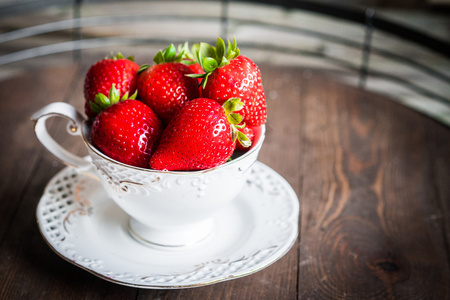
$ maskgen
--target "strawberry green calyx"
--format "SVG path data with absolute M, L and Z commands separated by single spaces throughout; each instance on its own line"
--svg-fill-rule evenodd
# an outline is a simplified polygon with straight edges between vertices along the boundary
M 184 51 L 182 48 L 180 53 L 177 53 L 177 51 L 174 45 L 172 43 L 170 46 L 163 50 L 158 52 L 155 56 L 153 60 L 156 64 L 160 64 L 170 62 L 180 62 L 183 58 Z
M 234 143 L 237 139 L 243 147 L 250 147 L 252 143 L 250 139 L 242 132 L 237 129 L 241 129 L 245 127 L 245 124 L 240 125 L 243 119 L 242 115 L 235 112 L 242 110 L 244 106 L 243 102 L 238 98 L 229 98 L 222 106 L 223 108 L 228 121 L 229 121 L 231 129 L 231 136 Z
M 111 56 L 109 58 L 114 60 L 123 59 L 127 59 L 134 62 L 134 56 L 130 56 L 126 58 L 119 52 L 115 55 L 112 53 L 111 52 Z M 107 56 L 106 58 L 108 58 Z
M 177 51 L 182 55 L 181 62 L 182 63 L 186 65 L 191 65 L 196 63 L 195 54 L 200 46 L 199 44 L 194 44 L 191 49 L 190 47 L 189 49 L 189 44 L 190 43 L 186 42 L 183 44 L 178 45 Z
M 198 78 L 202 78 L 201 84 L 204 89 L 208 78 L 211 73 L 218 68 L 222 67 L 229 64 L 230 60 L 234 59 L 240 55 L 240 51 L 234 38 L 232 44 L 228 39 L 228 47 L 226 47 L 225 42 L 219 37 L 216 42 L 216 46 L 214 47 L 207 43 L 202 43 L 198 46 L 192 48 L 192 50 L 195 60 L 200 64 L 203 69 L 205 73 L 203 74 L 191 74 L 187 76 Z
M 116 89 L 114 83 L 109 91 L 109 95 L 107 96 L 101 93 L 96 95 L 93 102 L 92 101 L 89 103 L 92 110 L 95 114 L 97 114 L 104 110 L 108 107 L 119 102 L 119 101 L 123 101 L 129 99 L 136 99 L 137 95 L 137 89 L 136 92 L 131 96 L 130 97 L 127 91 L 121 98 L 120 95 L 120 91 Z
M 179 48 L 179 53 L 177 53 L 176 47 L 172 44 L 165 49 L 158 52 L 153 59 L 153 60 L 156 64 L 160 64 L 174 62 L 182 62 L 185 50 L 183 48 Z M 141 73 L 150 67 L 150 65 L 146 64 L 143 65 L 139 67 L 138 74 L 140 74 Z

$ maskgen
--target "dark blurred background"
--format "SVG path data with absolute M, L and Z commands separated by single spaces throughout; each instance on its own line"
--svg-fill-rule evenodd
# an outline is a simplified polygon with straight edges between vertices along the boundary
M 214 42 L 217 37 L 236 38 L 241 48 L 252 56 L 257 63 L 296 66 L 319 69 L 341 81 L 387 95 L 400 102 L 423 112 L 450 125 L 450 49 L 450 0 L 400 0 L 258 1 L 171 1 L 41 0 L 0 0 L 0 80 L 5 80 L 31 70 L 70 64 L 88 65 L 115 51 L 134 56 L 139 64 L 151 62 L 153 55 L 169 43 L 209 41 Z

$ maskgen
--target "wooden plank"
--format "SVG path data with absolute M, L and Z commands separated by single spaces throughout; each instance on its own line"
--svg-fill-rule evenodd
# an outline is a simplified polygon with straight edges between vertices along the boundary
M 302 242 L 300 262 L 299 296 L 306 299 L 347 298 L 368 299 L 448 299 L 449 265 L 445 248 L 441 225 L 437 230 L 428 222 L 430 213 L 436 214 L 440 207 L 434 182 L 430 181 L 432 158 L 428 157 L 423 116 L 379 96 L 341 85 L 314 74 L 309 82 L 304 84 L 303 110 L 305 120 L 303 170 L 305 177 L 302 187 L 303 213 Z
M 35 151 L 37 141 L 33 133 L 33 124 L 30 120 L 31 115 L 46 103 L 56 98 L 62 98 L 66 91 L 67 85 L 77 70 L 62 68 L 61 69 L 41 71 L 37 77 L 35 72 L 30 72 L 21 76 L 0 82 L 0 89 L 4 95 L 1 99 L 2 111 L 0 138 L 0 147 L 2 162 L 0 173 L 2 180 L 0 187 L 0 194 L 4 200 L 0 202 L 0 209 L 4 214 L 4 226 L 0 226 L 0 241 L 3 239 L 7 226 L 16 213 L 17 205 L 24 187 L 34 167 L 40 153 Z
M 35 177 L 27 187 L 17 214 L 7 239 L 3 244 L 1 250 L 1 263 L 2 289 L 0 298 L 5 299 L 73 299 L 77 298 L 96 299 L 105 299 L 105 295 L 109 299 L 134 299 L 137 292 L 108 282 L 93 275 L 75 266 L 64 260 L 51 250 L 41 235 L 36 224 L 35 209 L 42 193 L 42 189 L 54 174 L 62 168 L 62 164 L 54 164 L 52 157 L 43 155 L 36 168 Z
M 0 298 L 22 298 L 45 299 L 59 298 L 120 299 L 330 299 L 444 299 L 449 298 L 450 266 L 449 252 L 450 244 L 450 188 L 448 184 L 450 177 L 450 132 L 448 128 L 385 98 L 337 83 L 316 71 L 265 65 L 262 69 L 269 110 L 266 140 L 259 159 L 284 177 L 298 194 L 302 205 L 301 240 L 281 259 L 266 269 L 246 277 L 200 288 L 177 290 L 144 290 L 112 284 L 68 263 L 53 253 L 40 235 L 35 222 L 35 209 L 46 183 L 63 166 L 40 146 L 34 136 L 29 115 L 47 103 L 62 100 L 72 104 L 79 110 L 83 111 L 82 82 L 87 65 L 46 69 L 1 82 L 0 88 L 8 97 L 2 98 L 0 142 L 1 160 L 0 209 L 2 215 L 0 229 Z M 64 122 L 56 121 L 51 124 L 52 133 L 76 153 L 83 153 L 83 146 L 78 139 L 67 139 Z
M 0 209 L 3 215 L 0 228 L 1 238 L 0 273 L 2 283 L 1 298 L 16 297 L 24 292 L 20 282 L 16 276 L 15 270 L 20 264 L 16 261 L 25 259 L 17 249 L 19 245 L 18 241 L 13 242 L 16 235 L 25 229 L 31 232 L 36 228 L 35 219 L 33 215 L 35 205 L 24 200 L 30 181 L 33 182 L 38 160 L 43 151 L 37 147 L 37 141 L 34 137 L 33 126 L 30 117 L 34 111 L 38 110 L 51 96 L 63 97 L 67 84 L 67 80 L 74 76 L 76 69 L 60 69 L 40 72 L 38 77 L 33 71 L 23 75 L 0 83 L 0 90 L 8 97 L 2 97 L 2 129 L 0 133 L 1 147 L 1 158 L 2 166 L 1 170 L 2 184 L 0 191 L 1 198 Z M 32 216 L 32 226 L 27 226 L 20 222 L 24 215 Z M 22 232 L 23 237 L 30 238 L 30 234 Z
M 1 132 L 2 136 L 1 158 L 2 166 L 1 173 L 3 180 L 0 208 L 3 215 L 0 228 L 3 237 L 0 250 L 0 278 L 1 282 L 0 299 L 30 298 L 35 299 L 64 299 L 77 298 L 81 293 L 90 299 L 104 299 L 105 290 L 111 293 L 107 298 L 118 299 L 134 298 L 133 294 L 122 287 L 113 285 L 69 264 L 53 253 L 41 236 L 36 224 L 35 209 L 45 186 L 52 176 L 64 166 L 42 148 L 33 133 L 33 124 L 29 119 L 32 114 L 47 103 L 58 101 L 75 102 L 79 101 L 80 92 L 73 93 L 74 86 L 79 91 L 80 79 L 80 70 L 75 66 L 66 66 L 61 68 L 43 69 L 38 74 L 30 73 L 1 83 L 0 91 L 16 91 L 10 94 L 8 103 L 4 103 L 2 114 L 7 129 Z M 64 136 L 65 126 L 59 126 L 62 122 L 55 122 L 49 127 L 61 140 Z M 85 290 L 79 287 L 91 286 Z M 60 131 L 55 127 L 63 127 Z
M 450 265 L 450 183 L 450 149 L 449 128 L 432 120 L 427 120 L 425 129 L 427 133 L 427 142 L 429 157 L 433 157 L 433 161 L 431 179 L 435 185 L 437 190 L 437 195 L 435 196 L 439 199 L 440 209 L 429 215 L 429 224 L 435 228 L 444 228 L 445 232 L 444 233 L 447 243 L 445 248 L 447 253 L 447 261 Z

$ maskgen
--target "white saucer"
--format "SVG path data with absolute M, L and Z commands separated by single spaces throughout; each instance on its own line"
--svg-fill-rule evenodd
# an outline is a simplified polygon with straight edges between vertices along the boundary
M 49 182 L 37 207 L 37 221 L 43 237 L 54 251 L 68 261 L 104 279 L 115 283 L 134 287 L 160 289 L 186 288 L 207 285 L 248 275 L 263 269 L 276 261 L 290 249 L 296 240 L 298 232 L 299 204 L 296 194 L 291 187 L 279 174 L 260 162 L 256 162 L 253 168 L 249 180 L 235 200 L 216 217 L 215 231 L 203 241 L 195 245 L 176 250 L 152 248 L 136 241 L 127 231 L 128 217 L 106 194 L 98 182 L 78 174 L 70 168 L 63 169 Z

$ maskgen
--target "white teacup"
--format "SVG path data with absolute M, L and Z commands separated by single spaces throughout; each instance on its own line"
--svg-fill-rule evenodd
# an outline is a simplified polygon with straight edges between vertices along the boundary
M 147 244 L 168 247 L 180 247 L 195 244 L 209 235 L 214 227 L 214 217 L 221 209 L 236 197 L 245 183 L 252 166 L 256 161 L 265 136 L 265 125 L 255 132 L 255 140 L 250 150 L 228 162 L 215 168 L 201 171 L 159 171 L 135 167 L 123 164 L 108 157 L 95 148 L 90 141 L 90 129 L 89 122 L 72 106 L 66 103 L 56 102 L 46 106 L 34 114 L 32 118 L 35 122 L 35 133 L 40 142 L 54 155 L 64 163 L 81 173 L 99 180 L 109 196 L 130 216 L 128 231 L 137 239 Z M 59 115 L 68 119 L 68 133 L 81 136 L 88 150 L 90 159 L 77 156 L 67 151 L 51 137 L 46 128 L 46 119 Z

